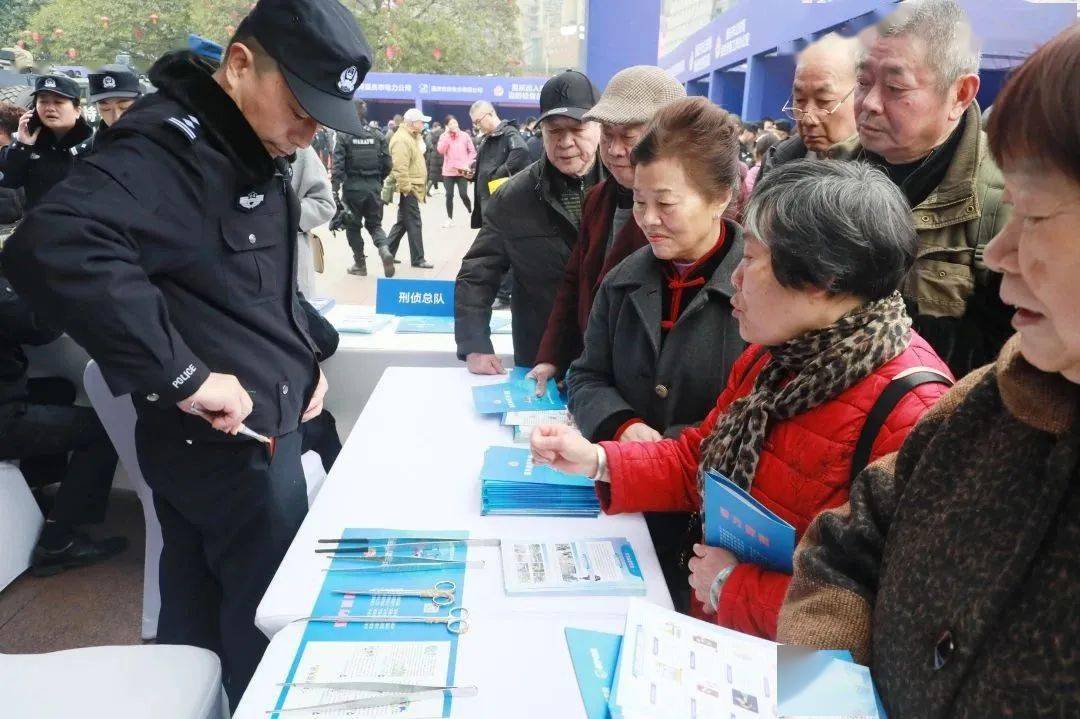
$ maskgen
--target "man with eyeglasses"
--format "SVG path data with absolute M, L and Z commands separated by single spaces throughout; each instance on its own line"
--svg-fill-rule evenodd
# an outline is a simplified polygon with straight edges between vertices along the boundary
M 483 206 L 491 195 L 487 185 L 491 180 L 509 177 L 525 169 L 531 162 L 526 143 L 514 121 L 501 121 L 493 106 L 487 101 L 477 101 L 470 109 L 470 117 L 476 130 L 484 134 L 477 152 L 475 175 L 474 203 L 470 226 L 477 230 L 482 226 Z
M 844 39 L 832 33 L 807 47 L 799 57 L 794 77 L 792 97 L 782 110 L 796 123 L 796 134 L 771 148 L 763 161 L 759 179 L 772 168 L 797 159 L 814 159 L 825 155 L 829 148 L 848 139 L 856 134 L 856 123 L 852 98 L 856 81 L 857 41 Z

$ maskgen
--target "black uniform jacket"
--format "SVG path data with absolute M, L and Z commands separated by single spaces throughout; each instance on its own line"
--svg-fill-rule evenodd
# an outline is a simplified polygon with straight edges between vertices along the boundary
M 273 160 L 236 106 L 212 78 L 208 67 L 188 52 L 165 55 L 150 72 L 159 92 L 141 99 L 102 139 L 95 151 L 28 217 L 3 248 L 4 271 L 17 289 L 49 321 L 60 325 L 97 360 L 113 393 L 131 393 L 141 422 L 157 425 L 161 435 L 208 441 L 238 441 L 212 429 L 205 420 L 179 411 L 174 404 L 193 394 L 211 372 L 235 374 L 254 401 L 247 425 L 273 437 L 296 429 L 316 384 L 318 350 L 309 333 L 308 314 L 315 311 L 297 294 L 295 250 L 300 206 L 289 184 L 287 162 Z
M 67 132 L 59 141 L 49 128 L 42 128 L 36 142 L 32 146 L 15 141 L 0 150 L 0 187 L 15 188 L 24 188 L 26 196 L 26 207 L 32 207 L 39 203 L 49 191 L 69 174 L 82 153 L 89 149 L 85 143 L 93 136 L 93 128 L 80 115 L 73 129 Z

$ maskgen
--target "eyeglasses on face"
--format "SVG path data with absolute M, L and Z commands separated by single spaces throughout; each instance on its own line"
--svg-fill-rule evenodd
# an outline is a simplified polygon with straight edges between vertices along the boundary
M 793 106 L 793 95 L 781 110 L 788 117 L 796 121 L 803 121 L 807 120 L 816 121 L 822 121 L 836 112 L 853 93 L 855 88 L 854 86 L 847 93 L 828 110 L 817 109 L 806 110 Z

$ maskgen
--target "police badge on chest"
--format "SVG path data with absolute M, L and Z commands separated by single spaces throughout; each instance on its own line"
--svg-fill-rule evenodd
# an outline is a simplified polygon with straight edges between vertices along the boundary
M 252 212 L 262 205 L 266 198 L 265 193 L 259 192 L 254 190 L 238 197 L 236 205 L 238 209 L 244 212 Z

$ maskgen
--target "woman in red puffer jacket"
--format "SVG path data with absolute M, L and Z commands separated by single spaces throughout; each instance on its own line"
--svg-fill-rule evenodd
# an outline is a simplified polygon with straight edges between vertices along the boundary
M 873 439 L 870 462 L 897 450 L 916 421 L 947 391 L 951 377 L 945 363 L 911 327 L 902 298 L 894 291 L 913 263 L 917 242 L 904 196 L 882 173 L 862 164 L 807 160 L 780 167 L 763 179 L 748 208 L 743 259 L 732 278 L 736 291 L 732 303 L 742 337 L 752 344 L 737 362 L 714 410 L 701 425 L 684 431 L 679 438 L 650 443 L 591 443 L 566 427 L 541 427 L 533 434 L 534 461 L 595 478 L 605 512 L 700 510 L 701 471 L 715 468 L 793 526 L 800 537 L 816 514 L 847 502 L 856 445 L 872 408 L 893 379 L 919 367 L 937 373 L 941 381 L 916 386 L 900 398 Z M 772 639 L 790 576 L 741 561 L 724 548 L 695 544 L 687 566 L 693 598 L 692 613 L 737 630 Z M 649 237 L 662 236 L 667 212 L 652 209 L 647 198 L 638 196 L 634 208 Z

